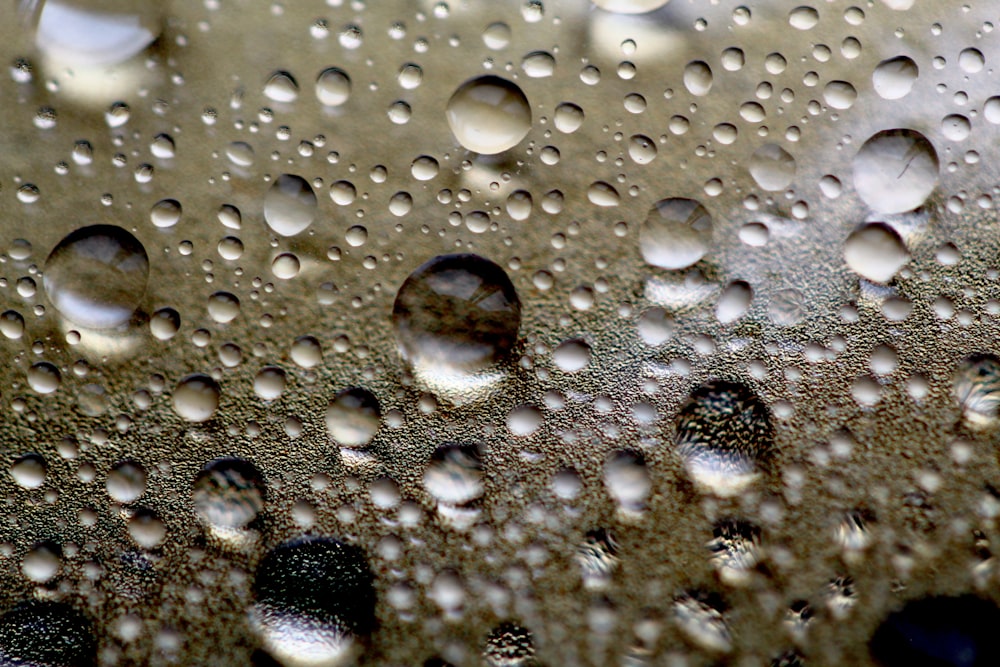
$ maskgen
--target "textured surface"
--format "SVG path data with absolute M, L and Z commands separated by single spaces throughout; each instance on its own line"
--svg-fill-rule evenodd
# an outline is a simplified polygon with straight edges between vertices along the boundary
M 78 629 L 92 624 L 99 664 L 269 664 L 251 618 L 258 565 L 274 547 L 308 535 L 358 547 L 374 576 L 376 628 L 354 645 L 365 665 L 418 665 L 437 657 L 456 665 L 767 664 L 869 664 L 869 638 L 904 602 L 936 595 L 970 614 L 995 613 L 1000 365 L 993 356 L 1000 331 L 996 148 L 1000 143 L 997 13 L 991 2 L 750 3 L 673 0 L 651 14 L 614 14 L 649 2 L 419 2 L 217 0 L 151 3 L 140 18 L 78 34 L 65 10 L 128 10 L 129 2 L 9 2 L 0 29 L 0 105 L 0 451 L 7 474 L 0 475 L 0 613 L 0 650 L 32 651 L 14 638 L 34 607 Z M 436 255 L 477 253 L 506 271 L 520 301 L 520 331 L 511 348 L 505 317 L 434 315 L 432 302 L 415 322 L 448 341 L 425 359 L 486 337 L 488 368 L 410 368 L 397 343 L 392 306 L 407 276 Z M 757 458 L 735 488 L 692 477 L 695 432 L 711 433 L 719 450 Z M 531 108 L 527 116 L 518 95 L 454 108 L 449 101 L 466 80 L 489 74 L 516 85 Z M 531 121 L 525 137 L 495 156 L 472 153 L 452 133 L 456 114 L 501 114 L 499 124 L 468 122 L 459 133 L 503 130 L 476 147 L 505 145 Z M 119 226 L 140 243 L 149 267 L 127 236 L 101 237 L 83 255 L 52 251 L 75 230 L 96 225 Z M 735 417 L 697 416 L 717 404 L 697 388 L 741 385 Z M 27 656 L 47 664 L 79 664 L 80 642 Z M 336 664 L 336 652 L 318 650 L 314 664 Z M 766 431 L 766 453 L 750 447 Z M 368 628 L 364 618 L 337 627 Z

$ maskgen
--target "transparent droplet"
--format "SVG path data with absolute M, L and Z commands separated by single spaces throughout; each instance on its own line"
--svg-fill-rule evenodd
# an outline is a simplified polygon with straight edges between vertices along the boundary
M 138 499 L 145 492 L 147 477 L 145 469 L 138 463 L 131 461 L 124 461 L 115 465 L 108 474 L 106 484 L 107 494 L 117 503 L 129 503 Z
M 180 221 L 182 213 L 182 207 L 179 201 L 171 199 L 163 199 L 154 204 L 150 212 L 150 220 L 157 228 L 167 228 L 172 227 Z
M 431 375 L 457 375 L 472 374 L 492 368 L 509 355 L 517 340 L 521 317 L 521 304 L 513 285 L 502 268 L 491 261 L 477 255 L 456 254 L 435 257 L 414 271 L 398 290 L 393 309 L 393 322 L 401 356 L 416 370 Z
M 457 506 L 465 505 L 477 500 L 484 494 L 482 455 L 481 449 L 478 445 L 464 444 L 447 444 L 436 448 L 424 472 L 423 479 L 424 486 L 438 503 Z
M 873 72 L 872 79 L 874 89 L 879 96 L 888 100 L 900 99 L 910 93 L 919 75 L 919 68 L 914 60 L 906 56 L 897 56 L 883 61 L 878 64 Z
M 172 403 L 174 411 L 184 419 L 193 422 L 202 422 L 211 419 L 219 405 L 221 393 L 218 385 L 210 376 L 198 373 L 185 376 L 177 385 L 172 396 Z
M 585 119 L 584 110 L 575 104 L 565 102 L 557 106 L 553 118 L 553 123 L 557 130 L 570 135 L 581 127 Z
M 311 225 L 317 214 L 318 204 L 315 192 L 306 180 L 296 175 L 284 174 L 276 179 L 267 192 L 264 201 L 264 216 L 269 228 L 283 236 L 293 236 L 302 232 Z
M 30 367 L 25 375 L 29 386 L 33 390 L 39 394 L 49 394 L 54 392 L 61 386 L 61 375 L 57 367 L 50 363 L 46 362 L 37 362 Z
M 700 386 L 693 391 L 681 409 L 677 419 L 675 442 L 688 473 L 700 487 L 718 496 L 727 497 L 740 493 L 759 476 L 769 464 L 772 455 L 773 433 L 769 411 L 760 398 L 744 385 L 724 380 L 713 380 Z
M 1000 418 L 1000 359 L 992 355 L 983 354 L 969 357 L 960 363 L 953 379 L 953 394 L 961 410 L 964 424 L 973 429 L 993 429 Z
M 485 154 L 495 154 L 508 150 L 521 142 L 530 130 L 532 121 L 531 109 L 527 99 L 519 87 L 512 82 L 493 75 L 487 75 L 471 79 L 462 84 L 449 99 L 446 110 L 449 127 L 460 143 L 469 150 Z
M 98 329 L 116 327 L 129 321 L 145 293 L 149 271 L 149 261 L 144 247 L 132 234 L 119 227 L 108 225 L 95 225 L 77 229 L 59 242 L 46 260 L 43 283 L 47 296 L 60 314 L 79 326 Z
M 884 213 L 900 213 L 912 210 L 924 204 L 936 186 L 939 178 L 939 163 L 937 153 L 929 141 L 920 133 L 906 128 L 879 132 L 866 141 L 856 155 L 853 162 L 855 188 L 865 203 L 877 211 Z
M 653 160 L 657 155 L 658 150 L 654 141 L 645 135 L 638 134 L 630 137 L 628 149 L 629 157 L 638 164 L 647 164 Z
M 17 484 L 23 488 L 28 489 L 35 489 L 41 487 L 45 482 L 47 475 L 47 467 L 44 458 L 40 455 L 31 453 L 18 457 L 11 465 L 9 470 L 12 477 Z
M 365 388 L 353 387 L 342 390 L 330 401 L 326 411 L 326 424 L 329 435 L 340 446 L 354 448 L 366 447 L 375 436 L 381 424 L 381 409 L 377 397 Z
M 329 68 L 320 73 L 316 82 L 316 95 L 321 104 L 333 107 L 342 105 L 349 99 L 351 92 L 351 80 L 347 73 L 337 68 Z
M 726 623 L 720 610 L 716 607 L 691 595 L 685 595 L 675 600 L 673 607 L 674 620 L 679 628 L 690 641 L 705 650 L 716 653 L 730 653 L 733 648 L 733 639 L 731 631 Z
M 298 85 L 294 77 L 288 71 L 275 71 L 268 79 L 264 87 L 264 93 L 270 100 L 281 103 L 289 103 L 293 102 L 297 99 L 299 90 Z
M 584 369 L 590 364 L 591 358 L 591 347 L 584 339 L 574 338 L 562 342 L 553 352 L 553 361 L 559 369 L 567 373 L 575 373 Z
M 219 291 L 210 295 L 208 300 L 207 309 L 209 315 L 214 322 L 221 324 L 225 324 L 230 322 L 236 318 L 240 313 L 240 301 L 236 296 L 228 292 Z
M 719 322 L 723 324 L 729 324 L 743 317 L 748 310 L 753 298 L 753 290 L 746 281 L 734 281 L 724 289 L 717 303 L 715 313 Z
M 234 531 L 245 529 L 255 521 L 264 508 L 265 486 L 262 476 L 255 466 L 249 462 L 239 458 L 222 458 L 211 461 L 197 474 L 192 487 L 192 498 L 196 514 L 202 523 L 221 537 L 227 537 Z
M 158 37 L 162 29 L 162 8 L 157 4 L 146 5 L 120 2 L 82 2 L 78 0 L 47 0 L 42 6 L 35 33 L 35 42 L 46 55 L 61 64 L 79 68 L 109 66 L 121 63 L 140 53 Z
M 273 401 L 278 399 L 283 394 L 287 384 L 287 376 L 284 370 L 278 367 L 272 366 L 265 366 L 255 375 L 253 384 L 254 392 L 261 399 L 267 401 Z
M 374 629 L 376 596 L 371 569 L 362 550 L 333 538 L 309 536 L 283 543 L 268 552 L 257 567 L 253 585 L 255 601 L 249 612 L 249 623 L 267 651 L 284 665 L 296 667 L 337 667 L 354 663 L 363 649 L 357 636 L 366 635 Z
M 753 178 L 762 189 L 770 191 L 780 191 L 790 186 L 796 175 L 796 161 L 792 155 L 776 144 L 764 144 L 754 152 L 750 159 L 749 170 Z
M 866 279 L 882 283 L 888 283 L 909 260 L 909 253 L 899 234 L 891 227 L 883 223 L 873 223 L 864 225 L 852 233 L 844 243 L 844 258 L 849 268 Z
M 673 198 L 660 200 L 650 211 L 640 229 L 639 239 L 641 252 L 644 259 L 650 265 L 668 269 L 682 269 L 697 263 L 708 251 L 711 245 L 713 228 L 711 214 L 698 202 L 690 199 Z
M 704 96 L 708 94 L 712 87 L 713 83 L 713 74 L 709 65 L 703 61 L 692 61 L 686 65 L 683 74 L 683 81 L 686 88 L 692 95 L 699 96 Z

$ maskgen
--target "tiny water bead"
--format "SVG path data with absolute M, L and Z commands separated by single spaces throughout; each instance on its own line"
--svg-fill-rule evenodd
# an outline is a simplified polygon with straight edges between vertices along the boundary
M 699 487 L 721 497 L 733 496 L 741 492 L 751 484 L 769 464 L 773 451 L 773 429 L 769 410 L 757 395 L 743 384 L 725 380 L 713 380 L 698 387 L 691 393 L 678 415 L 674 443 L 688 473 Z
M 32 601 L 19 604 L 0 616 L 0 664 L 13 666 L 38 667 L 87 667 L 97 664 L 97 640 L 90 620 L 71 606 L 62 602 Z
M 850 269 L 862 277 L 875 282 L 888 283 L 909 260 L 909 253 L 899 234 L 891 227 L 883 223 L 870 223 L 862 226 L 850 234 L 844 245 L 844 259 Z
M 861 199 L 873 209 L 882 213 L 902 213 L 922 206 L 937 185 L 939 176 L 939 159 L 933 145 L 919 132 L 907 128 L 880 131 L 865 141 L 853 160 L 854 184 Z
M 521 318 L 521 302 L 513 285 L 504 270 L 494 262 L 474 254 L 454 254 L 435 257 L 415 270 L 400 287 L 394 303 L 392 318 L 401 357 L 419 373 L 448 376 L 474 374 L 490 369 L 507 357 L 517 341 Z
M 341 391 L 329 402 L 325 417 L 327 430 L 331 438 L 342 447 L 357 448 L 366 447 L 376 435 L 381 423 L 381 409 L 377 397 L 365 388 L 353 387 Z
M 530 130 L 532 121 L 531 108 L 526 96 L 514 82 L 492 75 L 486 75 L 471 79 L 459 86 L 447 103 L 446 115 L 449 126 L 458 141 L 468 150 L 484 154 L 495 154 L 509 150 L 521 142 Z
M 192 498 L 196 514 L 201 522 L 220 537 L 246 528 L 255 521 L 264 507 L 266 487 L 261 474 L 253 464 L 245 460 L 236 458 L 221 458 L 210 462 L 197 474 L 192 487 Z
M 264 217 L 269 227 L 281 236 L 294 236 L 306 230 L 313 222 L 318 212 L 318 203 L 316 195 L 309 183 L 300 176 L 289 174 L 282 174 L 271 185 L 264 198 Z
M 102 224 L 79 228 L 62 239 L 51 252 L 45 263 L 43 283 L 46 294 L 58 312 L 71 322 L 82 327 L 100 329 L 117 327 L 128 322 L 139 305 L 146 291 L 150 265 L 145 248 L 132 234 L 120 227 Z
M 953 378 L 953 394 L 961 410 L 963 421 L 970 429 L 990 429 L 996 427 L 1000 418 L 1000 359 L 991 354 L 980 354 L 971 356 L 960 363 Z
M 640 249 L 644 260 L 650 265 L 667 269 L 679 269 L 686 268 L 698 262 L 708 251 L 712 244 L 713 224 L 712 217 L 700 203 L 694 200 L 682 198 L 662 199 L 655 204 L 642 224 L 639 235 Z
M 265 555 L 257 568 L 253 584 L 255 601 L 249 613 L 250 625 L 261 640 L 264 649 L 283 664 L 290 666 L 334 667 L 353 663 L 362 651 L 360 638 L 374 630 L 376 595 L 373 583 L 374 577 L 363 550 L 334 538 L 309 536 L 299 538 L 280 544 Z

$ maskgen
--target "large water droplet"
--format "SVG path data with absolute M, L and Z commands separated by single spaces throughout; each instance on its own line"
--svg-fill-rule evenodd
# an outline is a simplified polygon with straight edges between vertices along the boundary
M 419 373 L 429 378 L 470 375 L 489 370 L 509 355 L 517 340 L 521 317 L 521 304 L 513 285 L 504 270 L 494 262 L 473 254 L 456 254 L 435 257 L 414 271 L 398 290 L 393 309 L 393 322 L 401 356 Z
M 856 230 L 849 236 L 844 245 L 844 258 L 851 270 L 869 280 L 884 283 L 890 281 L 909 259 L 909 253 L 899 234 L 891 227 L 883 223 L 867 224 Z
M 647 216 L 641 227 L 639 237 L 642 256 L 648 264 L 667 269 L 681 269 L 695 264 L 706 254 L 711 244 L 713 227 L 711 215 L 699 202 L 690 199 L 678 198 L 670 198 L 657 202 Z
M 352 664 L 360 650 L 356 636 L 367 634 L 374 628 L 376 595 L 373 585 L 373 575 L 362 550 L 332 538 L 304 537 L 281 544 L 264 556 L 257 570 L 253 588 L 256 600 L 249 614 L 251 626 L 260 637 L 266 650 L 287 667 L 336 667 Z
M 898 56 L 880 62 L 876 67 L 872 76 L 873 86 L 877 94 L 883 98 L 889 100 L 899 99 L 909 94 L 919 74 L 919 68 L 914 60 L 906 56 Z
M 316 82 L 316 95 L 321 104 L 332 107 L 342 105 L 349 99 L 351 92 L 351 81 L 346 72 L 337 68 L 330 68 L 321 72 Z
M 264 505 L 265 487 L 262 476 L 255 466 L 249 462 L 239 458 L 222 458 L 209 462 L 198 474 L 193 484 L 192 498 L 196 514 L 203 524 L 219 537 L 226 538 L 247 527 L 256 520 Z
M 212 417 L 219 406 L 220 396 L 219 386 L 214 379 L 207 375 L 197 373 L 186 376 L 179 382 L 172 395 L 172 405 L 177 414 L 188 421 L 197 422 L 206 421 Z
M 294 236 L 308 228 L 316 217 L 318 205 L 316 194 L 306 180 L 296 175 L 284 174 L 276 179 L 267 192 L 264 203 L 264 216 L 269 228 L 283 236 Z
M 750 159 L 749 168 L 750 174 L 762 189 L 770 191 L 778 191 L 787 188 L 792 182 L 796 174 L 796 162 L 793 156 L 787 151 L 775 144 L 765 144 L 754 152 Z
M 288 71 L 276 71 L 269 78 L 265 84 L 264 89 L 264 95 L 273 101 L 281 103 L 289 103 L 293 102 L 297 99 L 299 90 L 298 85 L 294 77 Z
M 713 380 L 695 389 L 682 407 L 678 416 L 675 441 L 688 473 L 700 487 L 719 496 L 727 497 L 739 493 L 758 477 L 764 467 L 768 465 L 772 454 L 773 434 L 769 411 L 761 400 L 747 387 L 738 383 L 722 380 Z
M 108 225 L 94 225 L 75 230 L 60 241 L 46 260 L 43 283 L 46 294 L 60 314 L 79 326 L 98 329 L 116 327 L 129 321 L 145 293 L 149 271 L 148 257 L 142 244 L 130 233 L 119 227 Z
M 895 129 L 878 132 L 866 141 L 856 155 L 853 162 L 855 188 L 865 203 L 877 211 L 885 213 L 902 213 L 919 207 L 926 201 L 937 184 L 939 175 L 939 160 L 934 147 L 922 134 L 910 129 Z
M 66 604 L 54 602 L 27 602 L 14 607 L 0 618 L 0 664 L 29 667 L 84 667 L 96 664 L 96 639 L 91 623 L 85 616 Z
M 995 428 L 1000 417 L 1000 359 L 992 355 L 974 355 L 960 363 L 953 380 L 953 393 L 961 409 L 964 423 L 969 427 L 975 429 Z
M 600 8 L 610 12 L 625 14 L 637 14 L 651 12 L 667 4 L 670 0 L 593 0 L 595 5 Z
M 47 0 L 43 3 L 36 30 L 35 40 L 40 49 L 48 56 L 61 63 L 71 64 L 74 68 L 113 65 L 124 61 L 139 53 L 154 41 L 162 29 L 160 3 L 136 3 L 117 0 L 98 2 L 78 0 Z
M 483 154 L 493 154 L 505 151 L 517 145 L 529 132 L 532 120 L 531 109 L 526 97 L 519 87 L 512 82 L 493 75 L 486 75 L 466 81 L 454 92 L 447 105 L 446 114 L 449 125 L 454 135 L 465 148 Z

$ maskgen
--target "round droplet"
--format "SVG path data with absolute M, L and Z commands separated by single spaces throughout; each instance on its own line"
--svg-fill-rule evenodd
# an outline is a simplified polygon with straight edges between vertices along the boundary
M 521 319 L 521 304 L 513 285 L 503 269 L 491 261 L 474 254 L 456 254 L 435 257 L 420 267 L 409 276 L 398 291 L 393 308 L 393 321 L 401 357 L 417 370 L 446 375 L 476 373 L 490 368 L 508 356 L 516 343 Z
M 535 654 L 534 642 L 531 632 L 522 626 L 511 622 L 504 622 L 493 629 L 487 637 L 483 650 L 483 659 L 487 667 L 528 667 L 535 664 L 534 658 Z
M 196 514 L 205 526 L 223 535 L 230 532 L 244 529 L 257 519 L 264 506 L 266 488 L 261 474 L 253 464 L 239 458 L 221 458 L 210 462 L 199 472 L 193 483 L 192 498 Z
M 922 205 L 937 185 L 939 174 L 939 161 L 935 149 L 923 135 L 913 130 L 905 129 L 880 131 L 866 141 L 856 155 L 853 162 L 855 188 L 865 203 L 877 211 L 884 213 L 900 213 L 912 210 Z
M 650 12 L 666 5 L 670 0 L 593 0 L 594 4 L 601 9 L 611 12 L 623 14 L 638 14 Z
M 57 576 L 62 564 L 61 549 L 53 543 L 45 542 L 34 546 L 24 557 L 21 569 L 25 578 L 34 583 L 47 583 Z
M 482 36 L 485 45 L 492 50 L 501 50 L 508 46 L 511 39 L 512 31 L 508 24 L 501 22 L 495 22 L 488 25 L 484 30 Z
M 640 453 L 632 451 L 623 451 L 611 455 L 606 462 L 604 468 L 604 482 L 609 494 L 614 500 L 622 511 L 626 513 L 637 513 L 643 511 L 646 506 L 646 501 L 652 489 L 652 482 L 643 457 Z
M 716 306 L 716 317 L 721 324 L 729 324 L 743 317 L 748 310 L 753 298 L 753 290 L 746 281 L 733 281 L 723 291 Z
M 898 56 L 883 61 L 878 64 L 873 72 L 872 79 L 874 89 L 879 96 L 888 100 L 900 99 L 910 93 L 919 75 L 919 68 L 914 60 L 906 56 Z
M 367 446 L 375 436 L 381 424 L 381 409 L 377 397 L 365 388 L 353 387 L 341 391 L 330 401 L 326 413 L 326 424 L 329 435 L 335 442 L 344 447 L 359 448 Z
M 207 307 L 208 313 L 212 320 L 220 324 L 225 324 L 230 322 L 236 318 L 240 312 L 240 301 L 236 296 L 230 293 L 219 291 L 209 296 Z
M 0 618 L 0 664 L 29 667 L 82 667 L 97 664 L 97 634 L 87 618 L 67 604 L 58 602 L 39 602 L 33 601 L 17 605 Z
M 829 81 L 824 87 L 823 94 L 824 101 L 832 108 L 839 110 L 845 110 L 852 107 L 856 101 L 858 97 L 857 89 L 848 81 Z
M 77 229 L 59 242 L 46 260 L 43 283 L 48 298 L 61 315 L 79 326 L 95 329 L 117 327 L 129 321 L 145 293 L 149 271 L 148 257 L 142 244 L 130 233 L 119 227 L 108 225 L 95 225 Z
M 291 253 L 283 253 L 276 256 L 271 265 L 272 273 L 278 278 L 284 280 L 289 280 L 296 277 L 300 270 L 301 266 L 299 258 L 295 255 Z
M 351 204 L 355 199 L 357 195 L 357 191 L 355 187 L 350 181 L 340 180 L 331 184 L 329 192 L 332 200 L 337 204 L 343 206 Z
M 567 134 L 571 134 L 580 128 L 585 120 L 585 116 L 582 108 L 572 103 L 561 103 L 556 109 L 553 118 L 553 123 L 557 130 Z
M 48 0 L 42 6 L 35 33 L 35 42 L 46 55 L 64 65 L 75 69 L 114 65 L 125 61 L 140 53 L 156 39 L 162 30 L 162 7 L 158 4 L 140 4 L 117 2 L 81 2 L 77 0 Z
M 446 112 L 449 127 L 460 143 L 469 150 L 484 154 L 496 154 L 513 148 L 528 134 L 532 122 L 531 109 L 527 99 L 519 87 L 512 82 L 493 75 L 486 75 L 466 81 L 457 89 L 448 102 Z
M 982 70 L 985 65 L 985 56 L 981 51 L 975 48 L 966 48 L 961 51 L 959 55 L 959 65 L 963 72 L 970 74 L 976 73 Z
M 543 422 L 543 416 L 540 410 L 536 406 L 528 404 L 524 404 L 516 407 L 508 414 L 506 422 L 508 429 L 513 436 L 525 437 L 534 433 L 539 429 Z
M 268 401 L 277 400 L 283 393 L 287 384 L 287 376 L 283 369 L 273 366 L 266 366 L 259 371 L 254 378 L 253 386 L 255 394 L 263 400 Z
M 713 83 L 713 74 L 709 65 L 703 61 L 692 61 L 686 65 L 683 74 L 683 82 L 688 91 L 693 95 L 698 96 L 703 96 L 708 94 L 712 87 Z
M 278 234 L 284 236 L 294 236 L 308 228 L 316 217 L 318 205 L 316 194 L 306 180 L 296 175 L 284 174 L 276 179 L 267 192 L 264 203 L 264 217 L 269 227 Z
M 909 260 L 909 253 L 899 234 L 891 227 L 883 223 L 867 224 L 856 230 L 849 236 L 844 245 L 844 259 L 851 270 L 869 280 L 882 283 L 889 282 Z
M 255 160 L 255 152 L 252 146 L 245 142 L 239 141 L 230 143 L 226 149 L 226 156 L 233 164 L 239 167 L 248 167 L 252 165 Z
M 363 551 L 336 539 L 310 536 L 283 543 L 266 554 L 257 569 L 253 587 L 255 602 L 249 613 L 250 625 L 260 638 L 266 650 L 283 664 L 292 666 L 331 667 L 353 664 L 361 650 L 356 636 L 368 634 L 374 629 L 376 596 L 373 584 L 374 578 Z
M 573 373 L 581 371 L 588 366 L 591 360 L 591 349 L 589 344 L 585 340 L 576 338 L 563 341 L 553 352 L 553 361 L 558 368 L 567 373 Z
M 296 338 L 291 347 L 290 356 L 293 362 L 303 368 L 313 368 L 322 363 L 323 357 L 323 352 L 322 347 L 318 339 L 313 336 L 307 335 Z
M 36 489 L 43 485 L 46 479 L 47 473 L 47 467 L 43 457 L 34 453 L 24 455 L 16 459 L 11 465 L 9 470 L 12 477 L 17 484 L 23 488 L 28 489 Z
M 150 213 L 150 220 L 157 228 L 169 228 L 174 226 L 180 221 L 182 213 L 182 206 L 177 200 L 169 199 L 163 199 L 152 206 Z
M 337 68 L 329 68 L 320 73 L 316 82 L 316 95 L 321 104 L 332 107 L 342 105 L 349 99 L 351 92 L 351 80 L 345 72 Z
M 29 368 L 26 375 L 28 384 L 34 391 L 40 394 L 49 394 L 55 392 L 61 384 L 61 375 L 57 367 L 50 363 L 46 362 L 37 362 Z
M 602 181 L 596 181 L 589 186 L 587 192 L 587 199 L 594 205 L 602 207 L 612 207 L 617 206 L 620 202 L 620 196 L 617 190 L 609 183 Z
M 749 576 L 760 560 L 760 528 L 745 521 L 727 519 L 716 523 L 713 529 L 713 538 L 707 545 L 710 552 L 710 561 L 718 573 L 721 580 L 730 585 L 745 585 L 749 580 Z
M 971 131 L 971 124 L 968 117 L 958 114 L 949 114 L 942 119 L 941 130 L 944 137 L 949 140 L 958 142 L 967 139 Z
M 289 72 L 280 70 L 273 73 L 266 82 L 264 88 L 264 95 L 273 101 L 281 103 L 289 103 L 293 102 L 297 99 L 299 90 L 298 85 L 294 77 Z
M 711 245 L 713 228 L 711 215 L 699 202 L 689 199 L 679 198 L 663 199 L 656 203 L 647 216 L 640 229 L 639 238 L 642 256 L 648 264 L 667 269 L 682 269 L 697 263 L 708 251 Z
M 754 152 L 750 159 L 749 170 L 752 177 L 762 189 L 770 191 L 780 191 L 790 186 L 796 174 L 796 161 L 792 155 L 776 144 L 765 144 Z
M 527 76 L 533 78 L 545 78 L 553 75 L 556 64 L 556 60 L 550 53 L 542 51 L 537 51 L 527 54 L 522 61 L 522 69 Z
M 177 384 L 172 396 L 172 403 L 174 411 L 184 419 L 193 422 L 201 422 L 209 420 L 218 408 L 220 400 L 220 392 L 219 385 L 210 376 L 198 373 L 186 376 Z
M 181 318 L 179 313 L 174 309 L 169 307 L 160 309 L 154 312 L 150 318 L 149 323 L 150 331 L 155 338 L 162 341 L 171 340 L 178 332 L 181 325 Z
M 814 7 L 806 6 L 800 6 L 793 9 L 789 14 L 789 24 L 794 28 L 801 30 L 809 30 L 816 26 L 819 21 L 819 13 Z
M 699 486 L 719 496 L 726 497 L 739 493 L 758 477 L 762 468 L 767 465 L 772 454 L 773 431 L 769 412 L 765 405 L 752 391 L 742 384 L 721 380 L 714 380 L 701 385 L 693 391 L 681 409 L 678 417 L 675 438 L 679 453 L 689 474 Z
M 132 461 L 126 461 L 116 464 L 108 474 L 106 484 L 107 493 L 115 502 L 128 503 L 135 501 L 145 492 L 147 477 L 145 469 L 137 463 Z
M 953 394 L 960 407 L 964 423 L 972 429 L 990 429 L 995 427 L 1000 419 L 1000 359 L 992 355 L 974 355 L 961 362 L 953 377 Z
M 653 160 L 657 155 L 658 150 L 654 141 L 645 135 L 638 134 L 630 137 L 628 148 L 629 157 L 638 164 L 647 164 Z
M 447 444 L 436 448 L 424 473 L 423 480 L 424 486 L 437 502 L 449 505 L 464 505 L 480 498 L 484 492 L 482 457 L 481 448 L 477 445 Z

